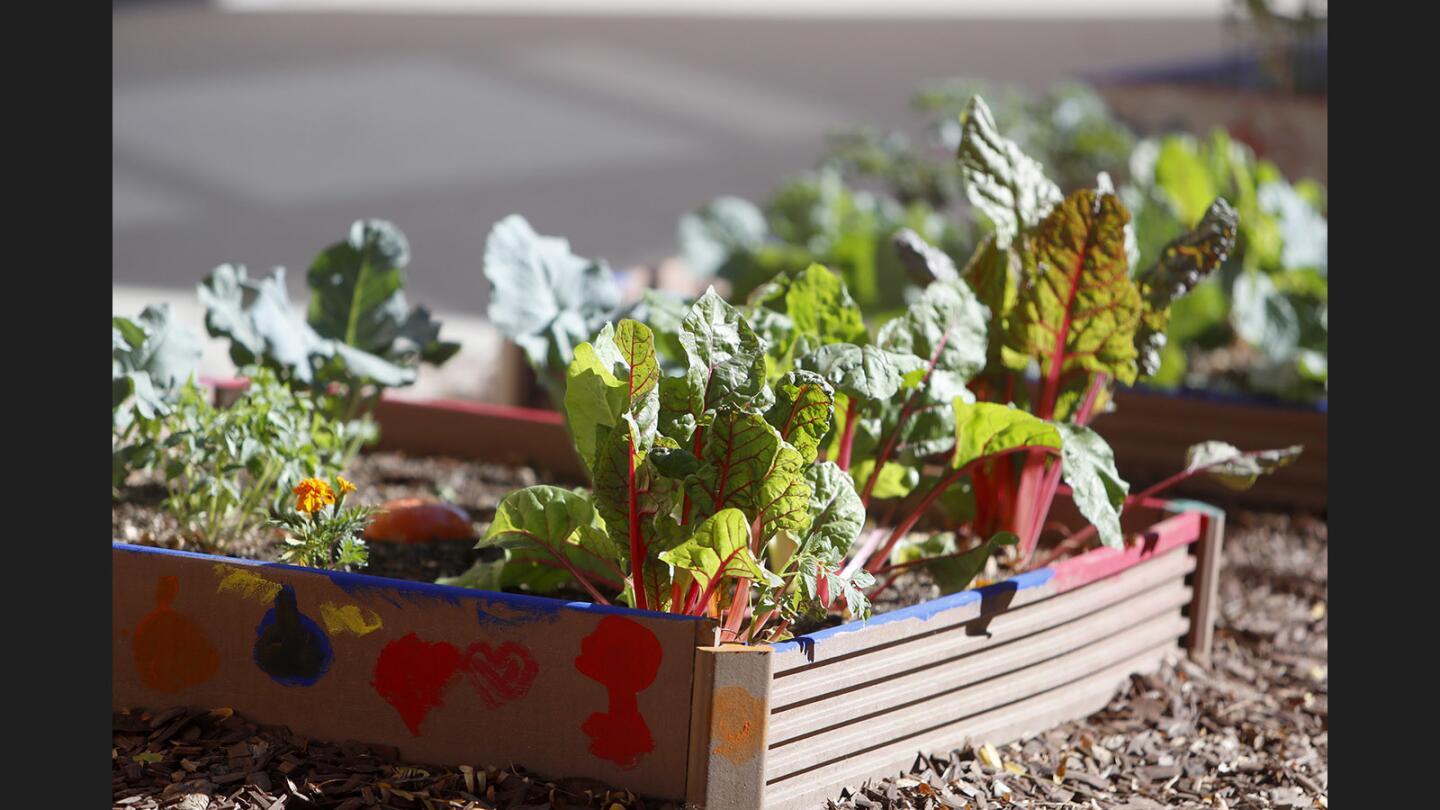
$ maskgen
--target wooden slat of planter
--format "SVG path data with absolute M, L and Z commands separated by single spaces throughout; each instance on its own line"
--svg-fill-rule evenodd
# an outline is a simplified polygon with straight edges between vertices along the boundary
M 915 700 L 917 695 L 937 695 L 1021 669 L 1120 634 L 1144 622 L 1159 616 L 1175 617 L 1191 597 L 1191 589 L 1176 580 L 1092 614 L 1077 613 L 1069 622 L 1018 639 L 997 629 L 988 641 L 1000 637 L 1006 641 L 986 644 L 986 636 L 968 637 L 979 643 L 963 648 L 963 656 L 944 660 L 920 669 L 913 669 L 905 656 L 899 654 L 890 660 L 891 672 L 866 686 L 843 691 L 833 691 L 821 699 L 802 703 L 772 715 L 770 738 L 772 750 L 803 736 L 850 722 L 866 722 L 856 718 L 856 708 L 861 706 L 865 717 L 896 709 Z
M 1171 640 L 1135 656 L 1044 693 L 899 740 L 881 744 L 808 771 L 792 774 L 782 779 L 769 780 L 763 807 L 767 810 L 809 810 L 838 795 L 844 786 L 857 784 L 871 778 L 906 771 L 918 752 L 947 750 L 986 740 L 999 746 L 1066 721 L 1083 717 L 1104 707 L 1133 672 L 1153 672 L 1167 656 L 1174 654 L 1176 646 Z
M 1203 523 L 1199 512 L 1185 512 L 1155 523 L 1145 535 L 1145 542 L 1125 550 L 1098 548 L 1049 568 L 1026 573 L 984 588 L 966 591 L 872 618 L 869 622 L 842 625 L 775 645 L 774 671 L 780 679 L 792 670 L 849 656 L 871 648 L 904 641 L 1005 610 L 1013 609 L 1088 583 L 1197 540 Z
M 440 455 L 498 463 L 536 466 L 555 474 L 579 480 L 584 478 L 585 472 L 561 415 L 557 413 L 469 402 L 408 400 L 385 397 L 381 399 L 375 413 L 382 429 L 378 449 L 397 450 L 416 455 Z
M 1186 645 L 1192 659 L 1204 666 L 1209 666 L 1218 609 L 1218 585 L 1224 538 L 1225 516 L 1223 511 L 1216 510 L 1206 516 L 1202 539 L 1196 544 L 1196 572 L 1193 582 L 1195 597 L 1188 610 L 1191 626 Z
M 787 672 L 784 677 L 778 677 L 772 689 L 772 706 L 779 711 L 798 702 L 812 700 L 827 693 L 851 688 L 889 676 L 897 670 L 897 660 L 903 660 L 905 670 L 934 664 L 972 650 L 1016 639 L 1107 608 L 1167 582 L 1178 581 L 1194 567 L 1193 559 L 1183 551 L 1177 550 L 1106 581 L 1082 588 L 1070 593 L 1009 610 L 994 617 L 985 628 L 986 635 L 968 635 L 966 629 L 972 623 L 958 624 L 937 633 L 920 635 L 899 644 L 888 645 L 843 659 Z
M 303 736 L 394 745 L 407 761 L 447 764 L 521 763 L 540 772 L 593 778 L 644 793 L 678 800 L 684 796 L 695 649 L 715 624 L 673 615 L 349 574 L 117 544 L 112 547 L 112 703 L 113 707 L 226 706 L 260 722 L 285 725 Z
M 1171 647 L 1188 630 L 1188 622 L 1175 610 L 1135 625 L 1131 630 L 1036 665 L 951 692 L 925 697 L 907 706 L 832 731 L 810 735 L 769 751 L 766 763 L 766 780 L 772 781 L 846 757 L 851 752 L 873 745 L 875 741 L 901 739 L 1048 691 L 1087 674 L 1104 670 L 1113 661 L 1130 658 L 1167 641 Z M 851 714 L 858 714 L 869 707 L 858 703 L 849 707 Z M 928 689 L 917 692 L 918 696 L 930 695 Z

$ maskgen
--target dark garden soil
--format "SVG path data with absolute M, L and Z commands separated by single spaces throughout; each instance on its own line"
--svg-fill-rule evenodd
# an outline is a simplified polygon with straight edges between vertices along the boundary
M 980 745 L 960 751 L 918 753 L 911 774 L 857 786 L 828 806 L 839 808 L 1000 808 L 1136 810 L 1161 807 L 1238 808 L 1326 807 L 1328 799 L 1328 709 L 1327 528 L 1321 521 L 1270 514 L 1232 513 L 1221 583 L 1221 613 L 1212 668 L 1208 670 L 1180 660 L 1151 676 L 1137 677 L 1104 711 L 996 751 Z M 136 810 L 208 810 L 389 807 L 406 808 L 660 808 L 674 805 L 648 800 L 586 780 L 548 779 L 496 764 L 454 768 L 397 764 L 392 748 L 305 740 L 281 728 L 256 726 L 224 709 L 198 707 L 114 713 L 112 775 L 114 807 Z

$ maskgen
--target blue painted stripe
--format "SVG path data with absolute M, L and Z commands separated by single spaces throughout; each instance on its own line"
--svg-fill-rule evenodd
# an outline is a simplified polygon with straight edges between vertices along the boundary
M 841 635 L 892 622 L 915 619 L 926 621 L 941 613 L 993 596 L 1039 587 L 1050 581 L 1055 573 L 1053 568 L 1047 567 L 1021 574 L 979 589 L 970 589 L 944 596 L 909 607 L 877 615 L 865 622 L 850 622 L 821 630 L 772 645 L 776 652 L 785 652 L 791 649 L 814 649 L 817 643 Z
M 640 610 L 622 606 L 568 601 L 539 596 L 498 592 L 401 580 L 357 573 L 329 571 L 276 562 L 268 562 L 124 543 L 112 541 L 112 549 L 129 553 L 148 554 L 195 559 L 217 564 L 285 570 L 326 577 L 350 595 L 374 595 L 400 606 L 396 598 L 439 600 L 458 606 L 463 602 L 482 603 L 477 609 L 484 611 L 484 605 L 498 605 L 507 613 L 521 613 L 544 617 L 566 609 L 594 615 L 619 615 L 677 621 L 703 621 L 704 617 Z

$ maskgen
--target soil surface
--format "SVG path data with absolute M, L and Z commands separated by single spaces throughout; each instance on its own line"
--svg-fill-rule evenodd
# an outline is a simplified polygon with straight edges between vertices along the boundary
M 1221 613 L 1212 667 L 1205 669 L 1182 660 L 1168 664 L 1153 676 L 1137 677 L 1104 711 L 992 752 L 982 744 L 959 751 L 918 752 L 911 773 L 857 785 L 828 804 L 834 808 L 1000 808 L 1136 810 L 1161 807 L 1262 808 L 1326 807 L 1328 802 L 1328 707 L 1327 526 L 1311 518 L 1232 512 L 1221 582 Z M 222 708 L 199 707 L 114 713 L 112 773 L 114 808 L 216 810 L 299 808 L 542 808 L 595 807 L 603 810 L 674 807 L 585 780 L 546 779 L 518 770 L 479 765 L 457 768 L 397 764 L 394 749 L 307 740 L 281 728 L 256 726 Z

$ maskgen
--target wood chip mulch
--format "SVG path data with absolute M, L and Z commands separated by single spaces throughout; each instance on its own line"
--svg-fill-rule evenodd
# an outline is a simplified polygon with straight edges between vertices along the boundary
M 1103 711 L 1021 742 L 997 748 L 979 741 L 965 750 L 919 754 L 908 775 L 867 782 L 827 805 L 831 808 L 998 810 L 1002 808 L 1138 810 L 1179 807 L 1237 810 L 1241 808 L 1324 808 L 1328 806 L 1328 706 L 1327 525 L 1310 517 L 1233 513 L 1220 589 L 1222 611 L 1210 670 L 1179 659 L 1150 676 L 1139 676 Z
M 1327 544 L 1325 524 L 1312 518 L 1243 513 L 1231 516 L 1221 587 L 1221 619 L 1210 670 L 1180 660 L 1149 676 L 1137 677 L 1104 711 L 1021 742 L 997 748 L 980 742 L 962 751 L 918 753 L 910 774 L 866 782 L 827 804 L 832 808 L 904 808 L 1145 810 L 1158 807 L 1234 808 L 1326 808 L 1328 803 Z M 112 806 L 132 810 L 258 810 L 386 807 L 479 810 L 593 807 L 603 810 L 676 810 L 673 804 L 656 802 L 585 779 L 548 780 L 510 766 L 420 767 L 398 763 L 393 748 L 309 740 L 280 727 L 257 726 L 227 709 L 174 708 L 166 710 L 116 712 L 113 717 Z

